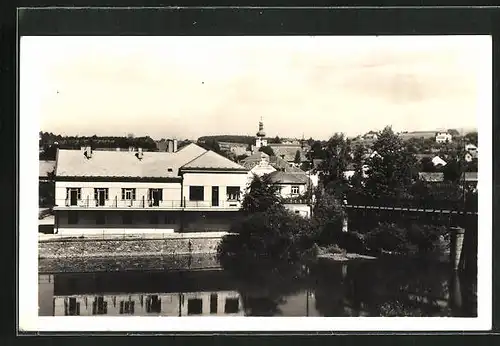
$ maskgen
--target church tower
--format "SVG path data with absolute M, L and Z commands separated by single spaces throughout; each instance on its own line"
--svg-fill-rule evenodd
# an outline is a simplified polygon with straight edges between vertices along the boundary
M 259 123 L 259 130 L 256 134 L 255 145 L 255 151 L 258 151 L 261 147 L 266 146 L 267 146 L 267 140 L 265 139 L 264 138 L 266 134 L 265 134 L 263 122 L 261 116 L 261 120 Z

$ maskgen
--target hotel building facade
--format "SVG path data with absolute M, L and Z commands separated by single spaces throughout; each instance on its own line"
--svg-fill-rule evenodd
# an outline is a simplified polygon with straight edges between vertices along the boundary
M 54 232 L 60 234 L 82 235 L 96 233 L 123 234 L 130 233 L 162 233 L 185 232 L 228 231 L 233 219 L 238 217 L 241 204 L 242 191 L 246 188 L 248 172 L 246 168 L 214 152 L 206 150 L 195 144 L 190 144 L 178 150 L 176 140 L 167 152 L 145 152 L 139 148 L 126 151 L 94 151 L 89 147 L 84 147 L 79 150 L 58 150 L 56 161 L 55 180 L 55 221 Z

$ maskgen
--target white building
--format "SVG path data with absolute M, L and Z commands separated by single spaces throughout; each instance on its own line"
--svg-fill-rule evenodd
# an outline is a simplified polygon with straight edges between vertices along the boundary
M 436 156 L 431 160 L 433 165 L 436 167 L 442 167 L 446 165 L 448 163 L 438 156 Z
M 78 150 L 59 150 L 57 154 L 55 193 L 55 233 L 80 235 L 95 233 L 164 233 L 182 231 L 224 231 L 229 229 L 232 218 L 237 216 L 240 205 L 241 193 L 246 186 L 248 170 L 232 161 L 194 144 L 190 144 L 177 151 L 157 152 L 144 152 L 140 149 L 126 152 L 116 151 L 92 151 L 89 147 Z
M 446 132 L 438 132 L 436 135 L 435 139 L 437 143 L 447 143 L 452 141 L 452 136 L 450 133 Z
M 285 208 L 304 217 L 310 217 L 311 213 L 311 203 L 303 197 L 307 190 L 312 184 L 305 172 L 299 173 L 286 172 L 279 170 L 270 174 L 270 178 L 271 182 L 279 187 L 279 192 L 284 201 Z

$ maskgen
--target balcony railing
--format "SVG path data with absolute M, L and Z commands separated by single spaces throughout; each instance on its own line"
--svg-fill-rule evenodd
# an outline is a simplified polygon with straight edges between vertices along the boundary
M 144 199 L 128 200 L 124 200 L 116 198 L 115 199 L 99 200 L 87 198 L 72 200 L 68 199 L 60 200 L 56 200 L 56 206 L 60 207 L 62 206 L 70 208 L 72 207 L 76 208 L 109 209 L 117 208 L 120 209 L 125 209 L 129 208 L 134 209 L 178 209 L 182 207 L 182 204 L 180 200 L 167 200 L 159 201 Z
M 286 196 L 282 196 L 283 202 L 287 204 L 307 204 L 307 205 L 311 204 L 311 200 L 308 197 L 300 195 L 290 195 Z
M 80 199 L 60 199 L 56 200 L 56 207 L 96 209 L 97 210 L 101 209 L 105 210 L 114 209 L 146 209 L 150 210 L 159 209 L 180 209 L 184 208 L 191 209 L 238 209 L 242 206 L 240 201 L 225 200 L 217 201 L 190 201 L 186 199 L 184 201 L 178 200 L 164 200 L 160 201 L 156 200 L 141 199 L 131 200 L 123 200 L 118 198 L 103 200 L 98 200 L 91 198 L 84 198 Z
M 206 208 L 215 209 L 219 208 L 226 209 L 238 209 L 242 206 L 240 201 L 229 201 L 225 200 L 217 201 L 193 201 L 185 200 L 184 205 L 185 208 L 199 208 L 201 209 Z

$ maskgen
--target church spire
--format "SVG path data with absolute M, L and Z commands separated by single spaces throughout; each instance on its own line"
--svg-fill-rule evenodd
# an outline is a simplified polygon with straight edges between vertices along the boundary
M 262 116 L 261 119 L 259 123 L 259 130 L 256 135 L 259 137 L 265 137 L 266 133 L 265 135 L 264 127 L 262 119 Z

